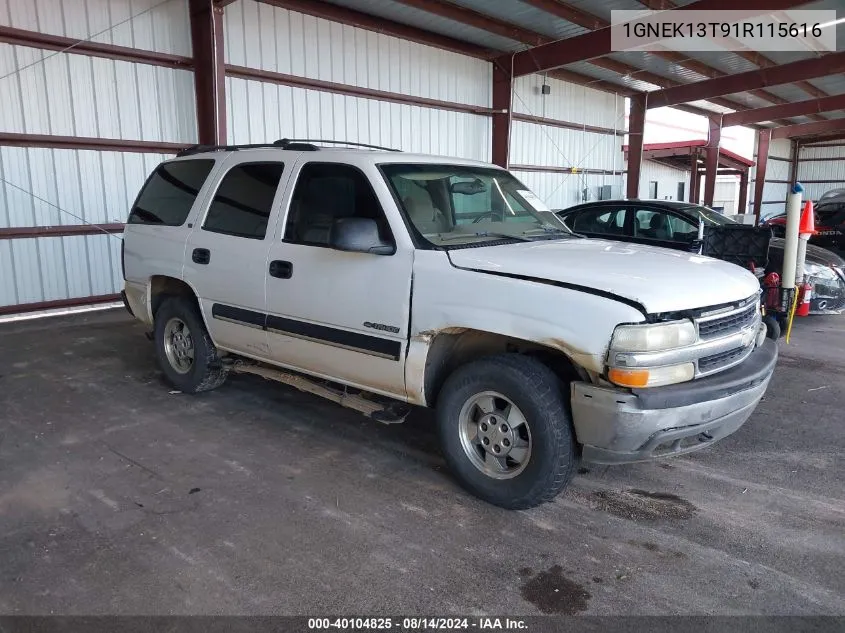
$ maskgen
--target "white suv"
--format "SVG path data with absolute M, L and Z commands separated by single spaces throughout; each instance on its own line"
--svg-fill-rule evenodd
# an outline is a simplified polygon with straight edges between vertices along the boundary
M 759 285 L 753 274 L 729 263 L 681 252 L 584 238 L 570 233 L 526 187 L 504 169 L 474 161 L 369 149 L 325 148 L 326 141 L 283 141 L 265 146 L 195 147 L 160 165 L 148 178 L 131 211 L 124 237 L 125 301 L 133 315 L 154 327 L 156 350 L 163 373 L 176 388 L 191 394 L 220 386 L 230 371 L 249 371 L 328 397 L 386 422 L 402 421 L 411 404 L 435 408 L 444 455 L 461 483 L 480 498 L 507 508 L 526 508 L 554 498 L 569 482 L 576 459 L 607 464 L 646 460 L 700 449 L 740 428 L 765 392 L 777 358 L 775 342 L 766 339 L 759 308 Z

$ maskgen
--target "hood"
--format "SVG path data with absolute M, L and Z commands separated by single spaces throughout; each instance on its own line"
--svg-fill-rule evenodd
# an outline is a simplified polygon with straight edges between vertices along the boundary
M 806 253 L 806 261 L 825 266 L 834 266 L 840 268 L 845 269 L 845 259 L 830 250 L 808 243 Z M 785 240 L 781 238 L 772 238 L 770 242 L 770 261 L 774 255 L 776 261 L 782 262 Z M 780 251 L 772 254 L 772 250 Z
M 460 268 L 506 275 L 508 274 L 568 284 L 612 294 L 642 305 L 649 314 L 712 306 L 742 300 L 759 291 L 759 283 L 753 274 L 736 265 L 695 254 L 648 246 L 585 238 L 521 243 L 509 245 L 455 249 L 447 251 L 451 262 Z

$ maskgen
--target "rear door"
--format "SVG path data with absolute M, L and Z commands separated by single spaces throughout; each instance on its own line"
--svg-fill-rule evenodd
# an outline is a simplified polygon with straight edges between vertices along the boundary
M 209 332 L 218 347 L 260 359 L 269 359 L 270 349 L 264 328 L 266 304 L 265 291 L 265 275 L 269 248 L 279 214 L 280 193 L 284 188 L 286 176 L 284 162 L 276 160 L 258 160 L 253 157 L 242 158 L 236 153 L 223 165 L 223 174 L 209 199 L 205 213 L 199 216 L 187 242 L 183 277 L 198 293 Z
M 631 220 L 626 229 L 630 241 L 643 244 L 679 250 L 691 250 L 698 235 L 698 226 L 677 213 L 662 207 L 643 205 L 633 205 L 629 210 Z

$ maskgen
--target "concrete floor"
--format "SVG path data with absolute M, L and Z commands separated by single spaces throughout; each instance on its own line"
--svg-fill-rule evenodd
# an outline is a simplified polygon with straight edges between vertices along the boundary
M 248 376 L 233 377 L 221 390 L 196 397 L 171 393 L 155 367 L 152 344 L 122 310 L 0 326 L 0 606 L 2 614 L 378 614 L 471 614 L 526 615 L 542 613 L 635 614 L 845 614 L 845 488 L 843 484 L 845 380 L 845 316 L 802 319 L 782 358 L 766 398 L 746 427 L 709 450 L 670 461 L 583 471 L 556 502 L 525 512 L 506 512 L 473 499 L 454 484 L 438 452 L 430 414 L 420 410 L 404 425 L 385 427 L 312 396 Z

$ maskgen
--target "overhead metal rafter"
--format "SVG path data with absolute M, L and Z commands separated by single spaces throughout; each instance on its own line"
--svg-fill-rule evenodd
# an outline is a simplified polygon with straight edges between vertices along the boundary
M 810 137 L 838 133 L 845 133 L 845 119 L 831 119 L 825 121 L 778 127 L 771 129 L 771 138 L 776 139 Z
M 845 52 L 830 53 L 822 58 L 814 58 L 780 65 L 770 69 L 762 69 L 660 90 L 650 92 L 649 107 L 654 108 L 710 98 L 716 96 L 746 91 L 750 89 L 793 83 L 798 80 L 838 74 L 845 72 Z
M 748 110 L 722 115 L 722 126 L 727 127 L 774 120 L 787 117 L 805 116 L 811 114 L 845 109 L 845 94 L 841 94 L 786 104 Z M 827 122 L 830 119 L 822 119 Z
M 610 22 L 561 0 L 522 0 L 539 9 L 557 17 L 594 31 L 600 29 L 610 27 Z M 708 78 L 715 78 L 728 75 L 722 71 L 697 60 L 692 59 L 676 51 L 649 51 L 652 55 Z M 763 90 L 751 91 L 757 97 L 774 104 L 789 103 L 785 99 Z M 747 105 L 726 99 L 717 105 L 723 105 L 732 109 L 743 109 Z M 644 5 L 655 0 L 645 0 Z M 592 60 L 592 63 L 606 60 Z M 669 87 L 657 83 L 662 87 Z
M 611 41 L 611 29 L 607 27 L 578 36 L 548 43 L 516 54 L 514 58 L 514 75 L 519 76 L 548 70 L 580 61 L 586 61 L 607 55 L 612 52 Z M 811 0 L 746 0 L 740 9 L 750 16 L 773 11 L 784 10 L 805 4 Z M 699 0 L 673 11 L 701 10 L 737 10 L 736 0 Z
M 738 56 L 761 68 L 767 68 L 778 65 L 760 52 L 743 50 L 732 51 Z M 677 3 L 672 0 L 638 0 L 639 3 L 650 9 L 658 11 L 667 10 L 678 8 Z M 825 97 L 830 95 L 807 81 L 799 81 L 794 84 L 808 94 L 815 97 Z M 788 101 L 766 92 L 766 93 L 781 100 L 771 102 L 774 103 L 788 103 Z M 757 96 L 761 96 L 760 92 L 765 92 L 757 90 L 751 92 Z M 768 97 L 762 97 L 763 98 L 771 101 Z

